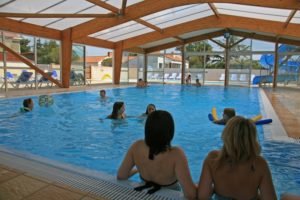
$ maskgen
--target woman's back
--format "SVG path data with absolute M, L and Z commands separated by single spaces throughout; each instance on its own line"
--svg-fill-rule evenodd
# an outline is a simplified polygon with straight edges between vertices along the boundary
M 257 136 L 257 131 L 253 121 L 239 116 L 236 116 L 229 120 L 222 133 L 223 147 L 218 151 L 213 151 L 209 153 L 204 162 L 198 187 L 198 199 L 209 199 L 214 192 L 216 196 L 222 197 L 217 199 L 225 199 L 248 200 L 258 199 L 258 193 L 261 199 L 273 200 L 277 200 L 276 195 L 272 180 L 271 174 L 267 162 L 260 155 L 260 147 Z
M 180 157 L 176 156 L 180 150 L 179 148 L 173 147 L 165 152 L 160 154 L 156 155 L 154 160 L 150 160 L 148 157 L 149 153 L 149 148 L 143 140 L 135 142 L 134 146 L 133 157 L 141 177 L 148 181 L 152 181 L 158 184 L 163 185 L 168 185 L 176 181 L 176 173 L 175 171 L 176 159 L 180 159 Z
M 228 197 L 236 199 L 243 199 L 247 200 L 257 199 L 258 190 L 260 187 L 264 178 L 264 176 L 268 174 L 268 167 L 266 162 L 263 158 L 259 156 L 253 159 L 248 160 L 237 164 L 232 164 L 228 161 L 224 161 L 219 164 L 218 159 L 219 155 L 219 151 L 214 151 L 209 154 L 207 158 L 209 167 L 211 171 L 212 177 L 214 181 L 214 192 L 218 195 L 225 197 Z

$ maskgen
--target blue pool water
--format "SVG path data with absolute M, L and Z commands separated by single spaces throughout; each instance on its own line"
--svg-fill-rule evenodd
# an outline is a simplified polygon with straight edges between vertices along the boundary
M 220 134 L 224 126 L 212 124 L 208 119 L 207 115 L 215 105 L 220 117 L 224 107 L 234 107 L 239 115 L 251 117 L 263 112 L 260 105 L 259 89 L 234 87 L 230 88 L 216 87 L 203 87 L 199 88 L 179 85 L 169 86 L 158 85 L 160 86 L 151 86 L 145 89 L 136 88 L 116 89 L 107 90 L 108 99 L 104 101 L 99 100 L 99 91 L 79 92 L 53 95 L 56 104 L 49 108 L 42 108 L 37 105 L 37 97 L 32 97 L 35 102 L 34 111 L 20 115 L 16 114 L 24 98 L 6 99 L 0 101 L 0 145 L 10 148 L 27 152 L 55 160 L 109 173 L 115 175 L 118 167 L 126 151 L 133 141 L 143 138 L 144 132 L 144 120 L 138 117 L 145 111 L 147 104 L 154 103 L 158 109 L 168 110 L 172 114 L 176 123 L 173 145 L 180 145 L 187 154 L 194 182 L 198 182 L 203 159 L 210 150 L 220 148 L 221 144 Z M 277 193 L 288 192 L 300 194 L 300 145 L 265 141 L 262 126 L 258 126 L 259 137 L 263 153 L 270 165 Z M 123 121 L 115 121 L 104 118 L 111 112 L 114 101 L 124 101 L 126 105 L 126 114 L 131 117 Z

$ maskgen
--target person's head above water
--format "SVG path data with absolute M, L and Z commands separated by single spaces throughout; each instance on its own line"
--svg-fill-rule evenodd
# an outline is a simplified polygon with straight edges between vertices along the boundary
M 156 110 L 156 108 L 154 104 L 148 104 L 148 106 L 147 106 L 145 114 L 148 115 L 152 113 L 152 112 Z
M 145 140 L 146 144 L 149 148 L 149 159 L 153 160 L 155 155 L 159 155 L 157 154 L 167 151 L 170 147 L 171 149 L 171 142 L 173 138 L 175 128 L 174 121 L 170 113 L 166 111 L 160 110 L 159 110 L 152 112 L 148 117 L 146 121 L 145 128 Z
M 106 98 L 106 91 L 102 89 L 101 91 L 100 89 L 100 97 L 102 98 Z
M 235 109 L 231 108 L 225 108 L 223 112 L 223 118 L 226 122 L 237 114 L 235 114 Z
M 125 106 L 124 102 L 115 102 L 113 106 L 113 109 L 111 115 L 110 114 L 109 118 L 114 119 L 122 119 L 123 117 L 124 112 L 125 110 Z
M 32 99 L 30 98 L 26 98 L 28 99 L 24 99 L 23 102 L 23 106 L 25 109 L 25 111 L 32 111 L 34 104 Z

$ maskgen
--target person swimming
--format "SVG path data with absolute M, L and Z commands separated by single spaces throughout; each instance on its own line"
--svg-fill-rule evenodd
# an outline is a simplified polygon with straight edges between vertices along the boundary
M 225 108 L 223 111 L 223 118 L 219 120 L 214 121 L 214 123 L 219 124 L 226 124 L 229 120 L 230 119 L 236 115 L 235 110 L 236 109 L 230 108 Z
M 146 117 L 153 112 L 156 111 L 156 106 L 153 104 L 148 104 L 146 109 L 145 113 L 143 113 L 141 117 Z
M 115 102 L 113 106 L 113 108 L 112 113 L 108 116 L 107 117 L 107 118 L 112 119 L 124 119 L 126 118 L 125 111 L 125 106 L 124 102 Z
M 29 112 L 33 110 L 34 104 L 32 99 L 30 98 L 26 98 L 28 99 L 24 99 L 23 102 L 23 107 L 21 108 L 20 109 L 21 112 Z

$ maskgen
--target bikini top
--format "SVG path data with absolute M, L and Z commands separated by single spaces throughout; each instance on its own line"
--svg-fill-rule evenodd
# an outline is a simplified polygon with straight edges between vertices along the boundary
M 147 194 L 152 194 L 161 189 L 161 187 L 167 187 L 175 184 L 179 181 L 177 180 L 176 180 L 170 184 L 165 185 L 161 185 L 154 182 L 145 180 L 142 176 L 140 176 L 141 180 L 142 180 L 146 183 L 144 185 L 140 186 L 134 188 L 135 191 L 141 191 L 148 188 L 153 188 L 149 190 L 148 189 Z

